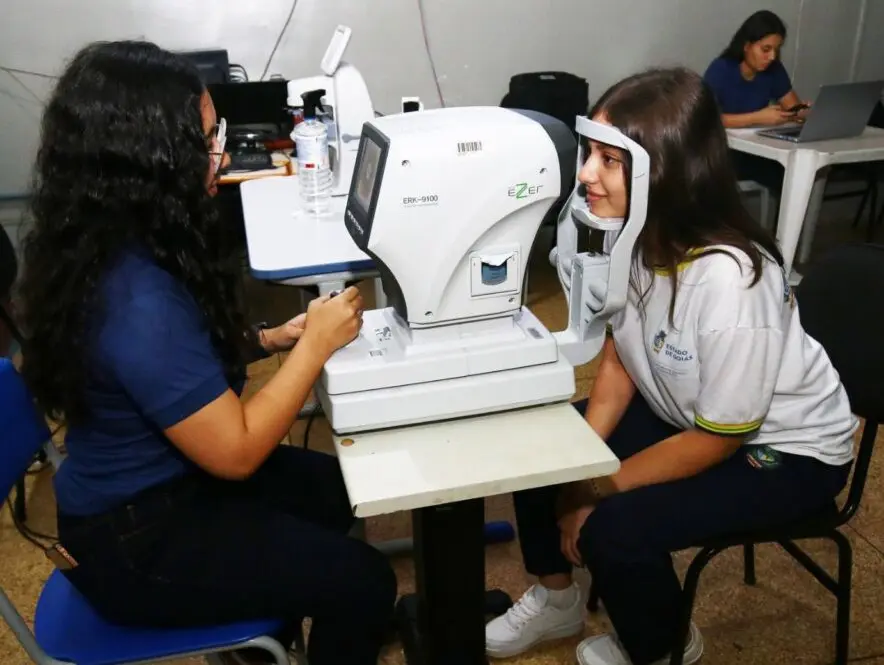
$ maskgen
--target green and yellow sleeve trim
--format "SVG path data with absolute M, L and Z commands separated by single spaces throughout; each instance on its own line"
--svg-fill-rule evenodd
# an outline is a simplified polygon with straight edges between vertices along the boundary
M 607 336 L 613 336 L 613 327 L 611 323 L 607 321 L 605 331 Z
M 706 253 L 704 248 L 689 248 L 687 251 L 683 260 L 677 264 L 676 269 L 679 273 L 689 266 L 694 260 L 702 256 Z M 663 276 L 669 275 L 670 272 L 667 266 L 655 266 L 653 269 L 655 274 Z
M 717 423 L 707 420 L 701 416 L 695 414 L 695 423 L 697 427 L 704 430 L 715 434 L 735 436 L 743 435 L 751 433 L 759 429 L 763 423 L 763 419 L 758 420 L 743 424 L 727 424 Z

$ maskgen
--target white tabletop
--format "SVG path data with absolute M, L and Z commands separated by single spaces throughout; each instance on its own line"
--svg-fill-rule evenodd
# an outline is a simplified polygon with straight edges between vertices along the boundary
M 241 183 L 240 188 L 249 258 L 253 275 L 259 279 L 280 280 L 337 273 L 358 273 L 373 270 L 373 263 L 355 244 L 344 225 L 344 213 L 347 197 L 332 197 L 332 214 L 322 218 L 310 215 L 301 208 L 297 175 L 259 179 Z
M 526 489 L 609 475 L 619 469 L 620 461 L 569 403 L 560 403 L 521 410 L 365 433 L 334 437 L 335 446 L 355 517 L 365 517 L 496 495 Z
M 799 150 L 811 150 L 827 155 L 826 164 L 871 161 L 884 159 L 884 129 L 873 127 L 867 127 L 860 136 L 849 138 L 799 143 L 758 135 L 758 128 L 732 129 L 727 130 L 729 144 L 731 148 L 784 163 L 790 153 Z

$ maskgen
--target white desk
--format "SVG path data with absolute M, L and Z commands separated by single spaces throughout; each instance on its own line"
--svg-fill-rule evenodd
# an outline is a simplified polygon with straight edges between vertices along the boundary
M 824 190 L 828 165 L 884 160 L 884 129 L 868 127 L 860 137 L 805 143 L 796 143 L 759 136 L 756 129 L 727 129 L 729 148 L 780 162 L 785 169 L 782 197 L 778 216 L 777 239 L 785 260 L 785 266 L 792 284 L 800 283 L 801 275 L 792 269 L 806 215 L 810 207 L 811 213 L 805 235 L 810 239 L 814 229 Z
M 246 237 L 251 271 L 256 278 L 297 286 L 318 285 L 321 296 L 343 287 L 346 281 L 374 276 L 377 272 L 370 258 L 358 248 L 345 228 L 343 218 L 347 197 L 332 197 L 332 213 L 324 218 L 308 214 L 302 209 L 297 175 L 281 177 L 271 177 L 243 182 L 240 187 Z M 378 307 L 386 306 L 378 279 L 375 284 Z
M 570 404 L 558 404 L 450 421 L 334 437 L 336 451 L 355 516 L 364 517 L 412 509 L 417 594 L 402 598 L 397 611 L 408 663 L 477 665 L 486 663 L 485 638 L 484 497 L 515 491 L 608 475 L 619 469 L 619 460 Z

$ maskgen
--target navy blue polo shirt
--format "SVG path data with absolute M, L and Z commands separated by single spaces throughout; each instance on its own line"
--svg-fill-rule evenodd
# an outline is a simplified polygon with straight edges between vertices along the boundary
M 704 80 L 712 89 L 722 114 L 741 114 L 754 112 L 766 107 L 772 103 L 777 102 L 793 88 L 788 74 L 779 60 L 773 61 L 766 70 L 760 72 L 750 81 L 745 80 L 740 71 L 740 63 L 732 59 L 719 57 L 710 64 L 704 75 Z
M 99 286 L 100 305 L 88 323 L 87 380 L 84 396 L 91 414 L 86 421 L 70 428 L 65 439 L 68 455 L 55 477 L 55 491 L 60 512 L 71 515 L 94 515 L 121 504 L 138 492 L 191 471 L 196 467 L 165 438 L 163 431 L 201 409 L 232 387 L 239 394 L 243 385 L 230 386 L 211 340 L 206 319 L 185 286 L 155 263 L 147 252 L 127 249 L 110 267 Z

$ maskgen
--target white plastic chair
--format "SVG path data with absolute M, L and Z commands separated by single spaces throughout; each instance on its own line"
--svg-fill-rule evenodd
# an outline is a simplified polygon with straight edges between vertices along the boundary
M 768 229 L 772 228 L 770 221 L 771 195 L 770 190 L 758 182 L 751 180 L 738 181 L 738 187 L 742 193 L 758 193 L 760 197 L 760 220 L 763 226 Z

